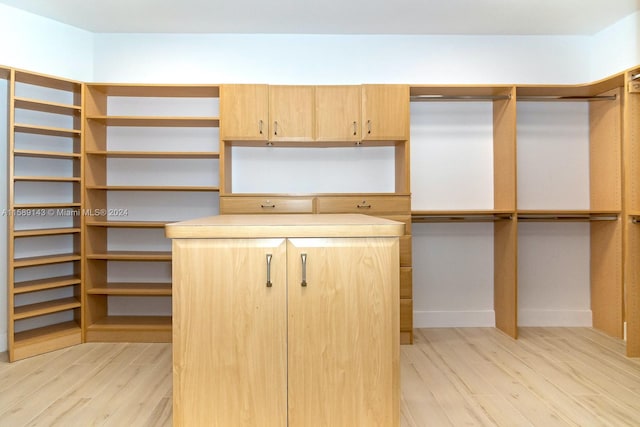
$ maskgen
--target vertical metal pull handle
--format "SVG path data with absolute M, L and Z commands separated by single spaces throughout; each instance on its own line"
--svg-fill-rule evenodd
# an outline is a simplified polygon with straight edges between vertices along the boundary
M 262 135 L 263 133 L 263 121 L 261 118 L 259 121 L 259 134 Z
M 356 136 L 357 134 L 357 122 L 355 121 L 353 121 L 353 135 Z
M 371 120 L 367 120 L 367 133 L 370 134 L 371 134 L 372 130 L 372 125 Z
M 274 121 L 274 135 L 277 136 L 278 134 L 278 122 L 276 121 Z
M 267 275 L 266 286 L 268 287 L 272 287 L 271 276 L 271 266 L 272 254 L 267 254 L 266 257 L 267 271 Z
M 301 254 L 302 272 L 301 286 L 305 287 L 307 286 L 306 275 L 306 267 L 307 255 L 308 254 L 305 253 Z

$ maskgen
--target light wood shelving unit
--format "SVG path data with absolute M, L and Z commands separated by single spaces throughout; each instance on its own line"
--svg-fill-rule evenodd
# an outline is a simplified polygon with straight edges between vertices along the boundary
M 80 343 L 82 339 L 81 301 L 83 276 L 81 267 L 82 237 L 80 224 L 82 169 L 82 83 L 20 70 L 11 70 L 9 80 L 9 158 L 8 243 L 9 359 L 13 361 L 49 351 Z
M 87 121 L 85 162 L 89 171 L 85 183 L 87 211 L 93 214 L 83 216 L 83 227 L 86 237 L 86 248 L 84 258 L 87 274 L 85 298 L 86 341 L 136 341 L 166 342 L 171 340 L 171 315 L 169 311 L 161 315 L 136 311 L 124 313 L 118 308 L 114 314 L 112 298 L 171 298 L 170 275 L 160 282 L 151 278 L 132 281 L 114 280 L 110 278 L 117 263 L 126 263 L 137 272 L 136 276 L 143 276 L 150 265 L 161 265 L 170 268 L 171 250 L 113 249 L 113 233 L 119 230 L 126 230 L 132 233 L 146 230 L 164 237 L 164 225 L 176 219 L 169 213 L 156 213 L 167 219 L 150 221 L 143 218 L 128 219 L 128 209 L 114 209 L 109 199 L 116 193 L 146 194 L 155 193 L 218 193 L 218 187 L 211 185 L 175 185 L 170 181 L 160 179 L 168 170 L 155 170 L 159 183 L 112 183 L 118 172 L 110 168 L 110 162 L 120 160 L 140 162 L 150 161 L 196 160 L 205 159 L 212 161 L 219 159 L 217 140 L 207 142 L 212 151 L 177 151 L 179 140 L 170 145 L 152 142 L 149 147 L 136 146 L 136 142 L 121 148 L 112 133 L 115 128 L 148 129 L 168 129 L 218 128 L 220 119 L 214 115 L 185 116 L 174 107 L 170 115 L 164 110 L 153 110 L 153 103 L 182 102 L 216 100 L 219 96 L 219 88 L 213 85 L 132 85 L 88 84 L 87 89 Z M 143 163 L 132 163 L 133 168 L 144 168 Z M 167 212 L 181 207 L 167 206 Z M 124 218 L 117 215 L 120 211 L 125 212 Z M 216 168 L 212 167 L 212 175 L 217 175 Z M 188 218 L 188 212 L 183 212 L 184 218 Z

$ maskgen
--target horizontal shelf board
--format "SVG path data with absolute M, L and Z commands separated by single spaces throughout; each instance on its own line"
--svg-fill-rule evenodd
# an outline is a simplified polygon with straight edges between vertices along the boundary
M 82 260 L 80 254 L 58 254 L 56 255 L 40 256 L 15 259 L 12 265 L 16 268 L 27 267 L 42 265 L 61 263 L 76 261 Z
M 393 147 L 404 143 L 405 142 L 400 140 L 360 141 L 275 141 L 253 140 L 225 140 L 225 144 L 229 146 L 248 147 L 271 147 L 275 148 L 279 147 L 310 148 L 339 148 L 341 147 L 350 148 L 355 146 L 364 148 L 365 147 Z
M 64 336 L 81 334 L 81 328 L 76 322 L 72 321 L 61 323 L 38 328 L 16 333 L 14 337 L 14 343 L 16 347 L 30 345 L 39 342 L 56 339 Z
M 601 80 L 596 82 L 571 86 L 563 85 L 518 85 L 516 90 L 517 92 L 517 97 L 526 96 L 594 96 L 619 87 L 624 87 L 624 74 L 620 73 L 614 77 Z
M 148 116 L 141 116 L 137 117 L 129 116 L 87 116 L 87 119 L 102 123 L 109 126 L 152 127 L 219 127 L 219 117 L 170 117 Z
M 92 330 L 171 330 L 172 324 L 171 316 L 107 316 L 88 326 L 87 329 Z
M 14 176 L 13 181 L 22 181 L 45 182 L 69 182 L 76 183 L 81 181 L 81 177 L 62 177 L 40 176 Z
M 159 152 L 137 151 L 87 151 L 86 154 L 106 157 L 111 158 L 156 158 L 163 159 L 161 158 L 172 159 L 215 159 L 219 158 L 219 152 Z
M 445 211 L 428 211 L 411 211 L 412 222 L 419 223 L 468 221 L 469 222 L 480 222 L 500 220 L 507 220 L 512 219 L 515 213 L 514 211 L 506 210 L 467 210 Z
M 110 260 L 133 261 L 171 261 L 171 251 L 107 251 L 109 252 L 102 253 L 88 254 L 85 258 L 95 260 Z
M 57 103 L 27 98 L 15 97 L 14 100 L 14 104 L 15 108 L 25 109 L 27 110 L 51 113 L 65 115 L 70 115 L 79 114 L 82 108 L 80 106 Z
M 14 131 L 17 132 L 52 136 L 75 137 L 79 137 L 81 134 L 81 130 L 60 128 L 54 127 L 32 125 L 22 124 L 14 124 Z
M 410 96 L 413 97 L 419 96 L 450 97 L 484 97 L 486 98 L 498 96 L 505 96 L 509 94 L 513 87 L 508 85 L 487 86 L 469 85 L 445 86 L 447 85 L 412 85 L 410 88 Z
M 38 229 L 22 230 L 14 231 L 14 237 L 33 237 L 40 236 L 59 235 L 80 233 L 82 229 L 78 228 L 57 228 L 55 229 Z
M 97 190 L 120 191 L 175 191 L 198 192 L 202 191 L 205 192 L 218 192 L 220 187 L 200 186 L 122 186 L 100 185 L 95 186 L 85 186 L 89 190 Z
M 14 209 L 23 209 L 46 208 L 54 208 L 52 209 L 58 208 L 62 209 L 63 208 L 80 208 L 82 203 L 73 202 L 65 203 L 28 203 L 14 204 Z
M 16 307 L 14 309 L 14 320 L 18 320 L 40 316 L 48 314 L 80 308 L 81 304 L 79 300 L 73 297 L 72 297 L 48 301 Z
M 523 221 L 582 221 L 605 220 L 617 220 L 620 216 L 620 211 L 603 211 L 581 210 L 519 210 L 517 213 L 518 220 Z
M 81 153 L 75 153 L 53 152 L 49 151 L 27 150 L 14 150 L 14 156 L 25 157 L 51 158 L 72 159 L 81 159 Z
M 53 277 L 49 278 L 19 282 L 14 283 L 14 293 L 18 294 L 57 288 L 75 285 L 78 285 L 82 282 L 80 276 L 76 275 L 70 275 L 66 276 Z
M 57 77 L 20 70 L 16 70 L 15 75 L 16 81 L 23 83 L 55 89 L 72 92 L 80 93 L 82 83 L 74 80 L 62 79 Z
M 164 226 L 171 222 L 163 221 L 99 221 L 91 222 L 87 221 L 85 224 L 89 227 L 98 227 L 121 228 L 164 228 Z
M 110 295 L 133 296 L 171 296 L 172 292 L 172 283 L 107 283 L 104 285 L 95 286 L 92 288 L 87 290 L 87 293 L 93 295 Z
M 357 198 L 377 196 L 410 196 L 412 193 L 378 193 L 367 192 L 363 193 L 231 193 L 221 194 L 221 196 L 228 197 L 236 197 L 240 198 L 245 197 L 260 197 L 264 198 L 283 197 L 293 196 L 294 197 L 321 197 L 325 196 L 336 197 L 355 197 Z
M 132 84 L 87 83 L 88 90 L 101 92 L 111 96 L 136 97 L 167 97 L 190 98 L 215 98 L 219 97 L 219 85 L 197 84 L 157 85 L 159 84 L 144 84 L 140 85 Z

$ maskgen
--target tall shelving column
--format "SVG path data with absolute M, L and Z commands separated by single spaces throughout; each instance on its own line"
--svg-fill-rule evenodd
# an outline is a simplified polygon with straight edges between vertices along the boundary
M 625 306 L 626 336 L 627 340 L 626 353 L 628 357 L 640 357 L 640 78 L 640 68 L 636 68 L 625 73 L 624 149 L 625 191 L 624 203 L 625 249 L 625 295 Z
M 81 263 L 82 243 L 80 221 L 82 202 L 82 103 L 83 85 L 78 82 L 12 69 L 10 82 L 9 111 L 9 193 L 7 209 L 8 237 L 9 359 L 13 361 L 82 342 L 81 315 L 82 274 Z
M 164 225 L 171 222 L 217 213 L 217 198 L 208 195 L 218 192 L 218 120 L 217 103 L 219 88 L 213 85 L 127 85 L 91 84 L 87 86 L 86 167 L 85 193 L 87 204 L 82 224 L 86 234 L 85 267 L 87 272 L 85 290 L 85 340 L 91 341 L 167 342 L 171 340 L 171 242 L 164 237 Z M 208 182 L 196 182 L 203 174 Z
M 493 308 L 496 327 L 512 337 L 517 338 L 517 220 L 515 216 L 516 196 L 515 118 L 515 88 L 508 86 L 412 86 L 411 99 L 413 103 L 437 103 L 426 108 L 414 106 L 415 114 L 422 115 L 424 128 L 416 122 L 415 135 L 412 134 L 414 152 L 425 150 L 438 156 L 430 166 L 414 164 L 415 177 L 412 219 L 414 223 L 442 223 L 436 227 L 443 233 L 452 233 L 447 237 L 460 236 L 462 224 L 488 222 L 493 223 Z M 479 189 L 481 182 L 492 180 L 494 185 Z M 469 249 L 474 244 L 469 237 Z M 490 103 L 486 107 L 477 103 Z M 490 145 L 490 155 L 485 154 Z M 483 194 L 486 200 L 479 200 Z M 484 161 L 484 165 L 477 164 Z
M 622 178 L 622 114 L 624 78 L 621 74 L 592 84 L 567 87 L 553 86 L 525 86 L 517 88 L 518 102 L 533 101 L 537 107 L 518 112 L 518 120 L 527 115 L 543 126 L 528 133 L 527 140 L 537 146 L 546 141 L 554 141 L 553 149 L 566 142 L 578 143 L 585 148 L 583 158 L 588 186 L 577 187 L 563 183 L 567 180 L 576 182 L 575 177 L 567 174 L 579 162 L 575 153 L 570 153 L 569 162 L 558 163 L 551 156 L 529 155 L 539 159 L 538 165 L 527 170 L 529 189 L 536 189 L 539 198 L 553 199 L 553 206 L 546 202 L 544 206 L 534 205 L 540 201 L 518 199 L 518 217 L 520 222 L 546 222 L 555 227 L 564 222 L 589 222 L 589 284 L 584 293 L 589 300 L 593 327 L 617 338 L 622 338 L 623 332 Z M 582 115 L 563 102 L 587 102 Z M 578 207 L 574 194 L 579 192 L 586 194 Z M 523 180 L 519 178 L 519 188 L 524 188 Z M 554 165 L 554 170 L 546 170 L 548 164 Z M 527 121 L 527 129 L 534 128 Z M 547 296 L 549 301 L 555 300 L 553 296 Z M 524 138 L 519 134 L 519 144 Z M 576 133 L 572 127 L 580 128 Z M 566 116 L 566 122 L 559 122 Z M 526 128 L 524 124 L 518 130 Z M 519 165 L 519 172 L 524 169 Z

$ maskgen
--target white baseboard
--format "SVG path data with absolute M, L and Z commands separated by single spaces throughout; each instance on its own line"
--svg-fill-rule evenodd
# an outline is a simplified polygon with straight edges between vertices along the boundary
M 7 332 L 1 332 L 0 335 L 0 353 L 4 352 L 8 350 L 8 337 Z
M 495 312 L 492 310 L 479 310 L 477 311 L 414 311 L 414 328 L 460 327 L 495 327 Z
M 518 326 L 531 327 L 592 327 L 592 314 L 591 310 L 532 310 L 524 309 L 518 311 Z

